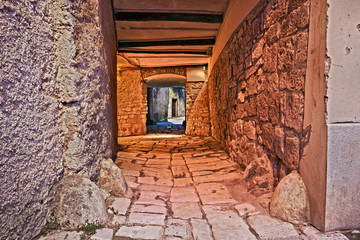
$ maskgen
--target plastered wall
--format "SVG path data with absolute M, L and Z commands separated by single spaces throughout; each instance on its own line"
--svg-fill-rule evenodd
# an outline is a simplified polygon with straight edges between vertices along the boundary
M 99 175 L 99 160 L 103 157 L 111 157 L 114 153 L 114 142 L 113 133 L 115 126 L 112 117 L 114 113 L 112 108 L 115 62 L 115 40 L 112 23 L 106 19 L 111 9 L 110 2 L 99 2 L 94 0 L 85 2 L 51 1 L 0 1 L 1 56 L 0 69 L 0 231 L 0 239 L 31 239 L 40 231 L 50 213 L 49 208 L 54 194 L 53 189 L 56 183 L 66 174 L 79 174 L 96 182 Z M 106 28 L 103 25 L 104 21 L 108 22 Z

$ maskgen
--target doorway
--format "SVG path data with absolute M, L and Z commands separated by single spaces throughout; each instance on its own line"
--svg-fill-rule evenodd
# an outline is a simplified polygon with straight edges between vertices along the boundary
M 174 98 L 172 100 L 172 116 L 173 118 L 178 117 L 178 99 Z

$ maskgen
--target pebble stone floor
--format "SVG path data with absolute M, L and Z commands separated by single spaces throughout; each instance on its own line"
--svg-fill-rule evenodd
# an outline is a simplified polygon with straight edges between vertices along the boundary
M 256 240 L 254 239 L 277 240 L 308 239 L 312 240 L 339 239 L 353 239 L 340 232 L 335 232 L 323 234 L 311 226 L 296 226 L 269 216 L 267 208 L 271 195 L 267 195 L 257 198 L 247 193 L 241 185 L 240 181 L 242 174 L 238 164 L 230 160 L 228 154 L 220 148 L 219 144 L 210 137 L 204 138 L 165 134 L 150 134 L 144 136 L 119 138 L 119 143 L 122 149 L 117 154 L 116 163 L 122 170 L 132 192 L 128 197 L 120 198 L 110 198 L 107 203 L 111 210 L 111 221 L 90 238 L 96 240 L 151 239 L 177 240 L 184 239 L 201 239 L 206 240 L 217 239 Z M 80 233 L 67 232 L 68 239 L 80 239 Z

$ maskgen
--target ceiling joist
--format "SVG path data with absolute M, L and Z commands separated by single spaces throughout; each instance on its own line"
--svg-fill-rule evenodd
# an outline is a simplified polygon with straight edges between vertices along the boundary
M 209 45 L 214 45 L 215 43 L 215 38 L 210 38 L 206 39 L 196 39 L 176 40 L 156 41 L 149 41 L 129 42 L 125 42 L 119 41 L 118 43 L 118 47 L 120 48 L 141 47 L 164 46 L 195 46 L 200 45 L 198 46 Z
M 209 14 L 187 13 L 167 13 L 163 12 L 159 13 L 149 12 L 115 12 L 115 17 L 116 21 L 174 21 L 191 22 L 214 23 L 222 23 L 223 19 L 223 15 L 219 14 Z
M 160 51 L 148 50 L 136 50 L 122 49 L 118 49 L 118 52 L 121 53 L 133 53 L 150 54 L 181 54 L 198 55 L 203 55 L 208 56 L 210 55 L 210 51 L 189 51 L 183 50 L 185 51 L 180 50 L 172 51 L 164 51 L 158 50 Z

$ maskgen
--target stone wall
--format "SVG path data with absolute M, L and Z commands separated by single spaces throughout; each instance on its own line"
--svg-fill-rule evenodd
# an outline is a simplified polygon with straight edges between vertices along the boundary
M 101 9 L 105 12 L 111 11 L 111 7 L 108 3 L 93 1 L 68 3 L 68 1 L 30 1 L 20 0 L 18 1 L 1 1 L 0 6 L 1 56 L 0 79 L 0 146 L 0 239 L 32 239 L 40 230 L 45 223 L 53 197 L 53 186 L 66 174 L 76 173 L 96 181 L 99 174 L 99 159 L 105 156 L 110 157 L 114 154 L 113 127 L 111 101 L 112 72 L 115 65 L 114 47 L 103 47 L 116 41 L 112 30 L 110 39 L 104 39 Z
M 210 121 L 209 106 L 208 83 L 206 82 L 198 95 L 192 107 L 192 110 L 187 117 L 187 122 L 186 133 L 187 135 L 198 136 L 210 136 Z
M 119 70 L 118 73 L 117 83 L 118 83 L 117 90 L 118 120 L 118 136 L 141 135 L 146 134 L 146 115 L 148 110 L 147 107 L 147 86 L 142 80 L 140 70 L 135 69 L 133 70 Z
M 177 108 L 176 113 L 177 111 L 177 116 L 175 117 L 185 117 L 185 93 L 185 88 L 183 87 L 170 87 L 169 89 L 169 93 L 168 112 L 168 119 L 172 118 L 173 113 L 172 99 L 177 99 Z
M 155 123 L 156 122 L 165 121 L 168 119 L 168 115 L 169 93 L 169 88 L 148 88 L 151 90 L 147 92 L 151 94 L 148 95 L 149 114 L 149 118 Z
M 226 45 L 213 67 L 209 79 L 209 92 L 212 135 L 229 151 L 230 156 L 240 164 L 245 170 L 245 179 L 249 190 L 270 191 L 278 180 L 294 169 L 298 169 L 301 153 L 303 137 L 306 133 L 303 129 L 304 88 L 307 53 L 309 14 L 309 0 L 294 1 L 276 0 L 261 1 L 238 27 Z
M 186 116 L 187 118 L 190 114 L 195 101 L 200 92 L 204 85 L 204 82 L 202 81 L 198 81 L 192 82 L 188 81 L 185 83 L 186 99 Z

